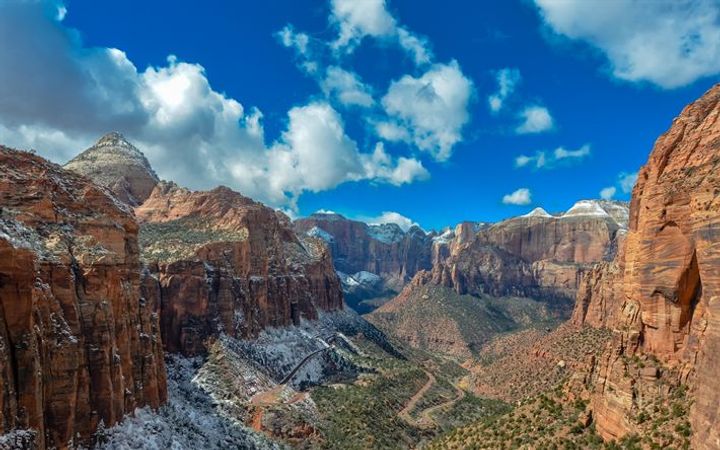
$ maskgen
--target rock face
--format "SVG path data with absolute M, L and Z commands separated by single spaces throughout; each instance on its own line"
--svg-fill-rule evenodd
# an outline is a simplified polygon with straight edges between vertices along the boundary
M 327 242 L 331 250 L 336 269 L 344 273 L 352 274 L 364 271 L 378 275 L 385 280 L 388 285 L 398 290 L 420 270 L 429 269 L 431 265 L 431 251 L 432 237 L 417 227 L 412 227 L 405 233 L 397 224 L 369 225 L 363 222 L 349 220 L 337 214 L 314 213 L 311 217 L 295 220 L 295 227 L 301 233 L 321 238 Z
M 475 228 L 468 224 L 462 224 L 449 236 L 437 238 L 433 253 L 434 265 L 430 275 L 421 275 L 433 283 L 453 288 L 460 294 L 488 294 L 496 296 L 513 295 L 536 297 L 553 297 L 574 298 L 584 272 L 591 268 L 593 264 L 613 257 L 614 242 L 619 231 L 623 229 L 622 210 L 628 206 L 618 202 L 585 201 L 577 202 L 570 210 L 559 216 L 553 216 L 539 208 L 524 216 L 517 217 L 492 225 L 485 225 Z
M 107 425 L 114 424 L 137 407 L 147 405 L 157 407 L 166 401 L 166 379 L 160 334 L 158 298 L 148 294 L 154 283 L 141 277 L 137 236 L 138 228 L 130 210 L 104 189 L 99 188 L 88 180 L 33 155 L 0 147 L 0 373 L 3 389 L 0 399 L 0 434 L 16 428 L 31 428 L 37 431 L 36 443 L 39 448 L 66 448 L 87 440 L 102 420 Z
M 95 144 L 67 163 L 65 168 L 86 176 L 93 180 L 97 184 L 108 187 L 119 199 L 132 206 L 136 206 L 143 203 L 149 196 L 155 186 L 158 182 L 158 178 L 143 154 L 120 134 L 116 132 L 111 132 L 103 137 Z
M 141 223 L 141 241 L 144 259 L 150 263 L 160 284 L 162 311 L 161 321 L 165 346 L 168 351 L 193 355 L 206 352 L 206 338 L 217 336 L 221 332 L 233 337 L 253 337 L 264 328 L 297 324 L 302 319 L 316 319 L 320 310 L 342 309 L 343 299 L 339 281 L 326 246 L 321 239 L 296 235 L 288 218 L 284 215 L 224 187 L 205 192 L 193 192 L 170 183 L 160 182 L 142 206 L 136 208 L 136 214 Z
M 640 394 L 651 390 L 654 378 L 626 370 L 628 358 L 645 355 L 658 359 L 678 383 L 690 385 L 694 401 L 690 413 L 694 449 L 720 448 L 720 386 L 717 375 L 720 371 L 720 176 L 720 85 L 716 85 L 700 99 L 685 108 L 669 130 L 658 139 L 647 163 L 640 172 L 632 197 L 629 229 L 624 248 L 616 262 L 592 272 L 578 303 L 575 320 L 595 325 L 610 324 L 617 329 L 613 345 L 600 361 L 591 404 L 598 432 L 607 439 L 619 437 L 635 431 L 633 416 L 647 399 Z M 614 311 L 609 316 L 602 311 Z

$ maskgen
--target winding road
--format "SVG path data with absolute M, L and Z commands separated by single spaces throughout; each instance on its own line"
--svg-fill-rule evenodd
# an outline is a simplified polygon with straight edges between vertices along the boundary
M 444 408 L 450 407 L 465 397 L 466 392 L 454 384 L 453 387 L 457 393 L 457 397 L 437 405 L 426 408 L 420 413 L 418 419 L 414 419 L 411 415 L 411 413 L 417 404 L 432 387 L 436 382 L 436 378 L 430 371 L 423 370 L 428 377 L 428 381 L 413 395 L 405 406 L 397 415 L 410 424 L 422 428 L 429 428 L 434 426 L 435 422 L 431 414 Z

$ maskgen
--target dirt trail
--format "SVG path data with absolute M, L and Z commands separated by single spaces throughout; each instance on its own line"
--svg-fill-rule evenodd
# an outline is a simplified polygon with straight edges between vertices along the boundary
M 406 405 L 398 414 L 402 418 L 411 424 L 415 424 L 417 422 L 411 417 L 410 413 L 415 407 L 417 403 L 434 384 L 436 381 L 435 377 L 430 371 L 424 370 L 425 374 L 428 376 L 428 380 L 424 386 L 413 395 Z
M 466 392 L 453 384 L 453 386 L 457 393 L 457 397 L 451 400 L 445 402 L 428 408 L 422 411 L 420 416 L 422 421 L 431 422 L 435 422 L 432 418 L 431 414 L 437 411 L 453 405 L 464 398 L 466 394 Z
M 435 422 L 431 414 L 442 409 L 450 407 L 465 397 L 466 392 L 454 384 L 452 384 L 458 395 L 455 398 L 434 406 L 429 407 L 421 411 L 418 419 L 414 419 L 410 414 L 419 401 L 436 382 L 436 379 L 430 371 L 424 370 L 429 379 L 424 386 L 411 398 L 403 409 L 398 415 L 407 422 L 415 426 L 422 428 L 427 428 L 435 426 Z

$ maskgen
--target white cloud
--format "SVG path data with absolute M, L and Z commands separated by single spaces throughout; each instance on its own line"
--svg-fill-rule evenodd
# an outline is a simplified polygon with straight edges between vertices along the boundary
M 510 194 L 504 195 L 502 201 L 503 204 L 516 205 L 527 205 L 532 202 L 530 189 L 524 188 L 520 188 Z
M 473 93 L 473 82 L 464 75 L 456 61 L 452 61 L 448 64 L 435 64 L 418 79 L 408 74 L 391 83 L 387 93 L 382 99 L 383 107 L 389 119 L 376 124 L 376 130 L 381 137 L 390 140 L 402 140 L 413 144 L 423 151 L 427 151 L 436 159 L 442 161 L 450 157 L 454 145 L 462 140 L 462 129 L 469 119 L 468 107 Z
M 590 153 L 590 145 L 586 144 L 580 148 L 576 150 L 568 150 L 562 147 L 555 148 L 554 155 L 556 160 L 567 159 L 579 159 L 589 155 Z
M 590 144 L 586 144 L 575 150 L 569 150 L 563 147 L 559 147 L 549 154 L 543 151 L 536 152 L 535 155 L 520 155 L 515 158 L 515 167 L 519 168 L 524 167 L 531 167 L 537 169 L 551 169 L 561 165 L 565 165 L 572 164 L 581 160 L 590 155 L 591 149 Z
M 491 112 L 496 113 L 501 110 L 505 101 L 514 91 L 521 78 L 520 73 L 517 69 L 505 68 L 496 72 L 496 78 L 498 85 L 498 91 L 488 97 L 488 104 Z
M 403 231 L 407 231 L 409 229 L 413 226 L 419 226 L 419 224 L 411 219 L 396 212 L 390 211 L 384 211 L 378 217 L 367 218 L 363 220 L 369 224 L 386 224 L 390 223 L 397 224 Z
M 57 20 L 57 10 L 39 2 L 1 2 L 0 7 L 0 66 L 14 69 L 0 71 L 0 127 L 4 143 L 18 147 L 35 147 L 41 154 L 61 164 L 109 130 L 121 130 L 144 151 L 160 176 L 194 189 L 208 189 L 222 183 L 272 205 L 293 208 L 297 197 L 304 192 L 331 189 L 341 183 L 361 180 L 398 185 L 427 177 L 428 173 L 419 161 L 407 158 L 395 158 L 382 152 L 363 153 L 345 131 L 341 116 L 326 102 L 314 102 L 288 111 L 288 127 L 277 142 L 266 145 L 261 112 L 254 108 L 246 109 L 237 101 L 213 89 L 202 66 L 179 61 L 171 56 L 166 65 L 139 71 L 121 50 L 84 47 L 76 31 L 67 28 Z
M 632 192 L 636 181 L 638 173 L 634 172 L 630 173 L 626 172 L 621 172 L 617 177 L 616 185 L 603 188 L 600 192 L 601 199 L 611 199 L 618 193 L 618 189 L 624 194 L 628 194 Z
M 431 61 L 432 55 L 428 47 L 427 40 L 414 35 L 406 28 L 398 25 L 397 20 L 391 15 L 387 9 L 385 0 L 331 0 L 331 22 L 335 24 L 338 30 L 338 37 L 331 45 L 334 50 L 350 53 L 367 36 L 387 40 L 394 39 L 404 49 L 408 52 L 416 64 L 425 64 Z
M 337 66 L 331 66 L 326 69 L 326 77 L 320 81 L 320 86 L 327 97 L 334 97 L 342 104 L 348 106 L 352 105 L 366 107 L 371 107 L 374 103 L 371 91 L 371 88 L 363 83 L 356 74 L 347 71 Z
M 600 50 L 608 59 L 612 75 L 620 79 L 633 82 L 648 81 L 664 88 L 675 88 L 689 84 L 700 78 L 720 74 L 720 4 L 715 0 L 658 0 L 652 1 L 618 0 L 602 2 L 590 1 L 534 0 L 545 22 L 554 32 L 571 39 L 581 40 Z
M 612 199 L 615 195 L 617 190 L 614 186 L 610 186 L 603 188 L 600 192 L 600 197 L 603 199 L 608 200 Z
M 550 130 L 554 125 L 554 121 L 548 109 L 542 106 L 534 105 L 525 108 L 519 115 L 519 117 L 523 122 L 514 130 L 519 134 L 525 134 L 538 133 Z
M 629 173 L 625 172 L 621 172 L 618 177 L 619 181 L 619 185 L 621 189 L 624 193 L 631 193 L 637 180 L 638 173 L 636 172 Z

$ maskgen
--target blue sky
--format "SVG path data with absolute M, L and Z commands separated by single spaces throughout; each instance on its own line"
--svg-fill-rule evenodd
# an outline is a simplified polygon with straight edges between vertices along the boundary
M 0 35 L 0 65 L 17 68 L 17 74 L 0 77 L 0 142 L 32 148 L 61 163 L 113 128 L 126 134 L 144 150 L 160 175 L 197 189 L 222 183 L 299 216 L 324 208 L 369 221 L 385 212 L 396 212 L 426 228 L 438 228 L 464 220 L 495 221 L 541 206 L 551 212 L 567 209 L 578 199 L 606 196 L 628 200 L 627 182 L 647 158 L 654 142 L 683 107 L 718 81 L 720 54 L 711 41 L 720 37 L 720 18 L 717 1 L 657 2 L 559 2 L 550 0 L 489 2 L 467 1 L 367 0 L 232 2 L 227 1 L 103 2 L 85 0 L 41 2 L 1 0 L 0 30 L 14 24 L 12 45 Z M 495 95 L 495 112 L 488 99 Z

